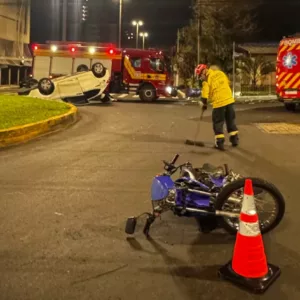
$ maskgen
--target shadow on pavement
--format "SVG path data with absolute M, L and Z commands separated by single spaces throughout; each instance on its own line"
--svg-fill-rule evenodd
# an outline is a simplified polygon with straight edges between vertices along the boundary
M 180 291 L 186 296 L 184 299 L 213 299 L 218 294 L 222 293 L 223 299 L 241 299 L 241 297 L 249 299 L 255 299 L 258 297 L 235 286 L 230 282 L 221 280 L 218 276 L 218 269 L 232 258 L 232 252 L 234 241 L 232 241 L 232 247 L 226 249 L 226 251 L 216 248 L 211 248 L 211 257 L 207 258 L 209 262 L 216 259 L 217 263 L 213 264 L 206 264 L 205 256 L 207 255 L 207 250 L 203 252 L 197 240 L 191 244 L 187 257 L 183 260 L 170 254 L 170 252 L 152 239 L 148 240 L 155 250 L 163 259 L 165 266 L 158 266 L 139 268 L 139 271 L 160 275 L 171 275 L 174 282 Z M 272 249 L 272 255 L 267 255 L 267 260 L 281 268 L 282 273 L 280 277 L 270 288 L 265 299 L 296 299 L 300 289 L 298 284 L 300 255 L 296 252 L 284 246 L 279 244 L 271 239 L 267 234 L 264 238 L 265 247 Z M 281 261 L 272 259 L 273 255 L 276 257 L 282 257 Z M 213 283 L 208 286 L 208 281 Z M 205 289 L 209 287 L 209 290 Z
M 137 142 L 151 142 L 156 143 L 160 142 L 162 143 L 177 144 L 186 145 L 185 143 L 186 139 L 176 139 L 172 138 L 172 139 L 167 136 L 163 136 L 151 134 L 138 134 L 134 133 L 130 134 L 120 133 L 114 132 L 110 133 L 114 135 L 118 135 L 123 137 L 128 138 Z M 192 150 L 192 148 L 196 149 L 207 148 L 205 147 L 211 148 L 213 147 L 213 143 L 205 141 L 201 141 L 197 140 L 197 142 L 202 142 L 204 143 L 204 147 L 197 146 L 193 145 L 188 145 Z M 212 153 L 210 152 L 201 152 L 201 154 L 206 154 L 208 155 Z
M 163 267 L 141 268 L 140 271 L 148 272 L 152 273 L 172 275 L 172 276 L 188 278 L 193 278 L 201 280 L 218 281 L 217 272 L 220 266 L 216 265 L 198 266 L 197 265 L 191 266 L 187 266 L 185 261 L 170 255 L 167 250 L 154 240 L 151 238 L 147 239 L 153 247 L 162 257 L 167 266 L 168 267 Z

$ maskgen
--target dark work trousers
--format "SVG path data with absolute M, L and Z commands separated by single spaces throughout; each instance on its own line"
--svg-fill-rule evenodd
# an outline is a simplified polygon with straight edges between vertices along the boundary
M 213 109 L 212 114 L 213 127 L 215 135 L 215 139 L 218 140 L 224 140 L 225 138 L 223 129 L 224 127 L 224 123 L 226 123 L 227 131 L 231 137 L 237 135 L 238 133 L 238 129 L 235 122 L 235 114 L 234 103 L 221 107 Z

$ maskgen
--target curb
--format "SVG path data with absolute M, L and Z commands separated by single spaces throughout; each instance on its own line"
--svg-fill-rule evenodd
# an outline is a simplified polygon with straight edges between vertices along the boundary
M 3 86 L 5 85 L 0 85 L 0 91 L 5 90 L 14 89 L 18 89 L 21 88 L 17 85 L 7 85 Z
M 43 135 L 49 133 L 56 131 L 61 130 L 77 122 L 79 115 L 77 107 L 68 103 L 65 103 L 71 108 L 68 112 L 62 115 L 58 116 L 52 117 L 48 119 L 34 123 L 24 125 L 20 126 L 16 126 L 8 129 L 0 130 L 0 149 L 5 147 L 12 146 L 17 144 L 24 143 L 28 141 Z

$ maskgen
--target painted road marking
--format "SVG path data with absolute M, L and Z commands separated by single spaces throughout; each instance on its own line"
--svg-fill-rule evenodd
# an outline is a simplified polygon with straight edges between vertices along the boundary
M 288 134 L 286 135 L 293 134 L 300 134 L 300 124 L 282 123 L 284 122 L 280 123 L 256 123 L 255 126 L 263 132 L 265 133 L 272 134 Z

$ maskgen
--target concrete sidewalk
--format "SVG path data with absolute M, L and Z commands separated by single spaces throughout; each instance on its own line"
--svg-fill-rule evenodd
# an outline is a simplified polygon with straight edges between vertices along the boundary
M 0 90 L 5 90 L 16 89 L 20 88 L 19 85 L 0 85 Z

